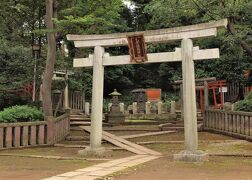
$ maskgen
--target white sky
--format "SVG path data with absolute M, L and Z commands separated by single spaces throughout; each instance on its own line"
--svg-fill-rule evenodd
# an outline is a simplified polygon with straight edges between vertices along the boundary
M 135 6 L 130 0 L 123 0 L 123 2 L 128 8 L 132 10 L 133 8 L 134 10 Z

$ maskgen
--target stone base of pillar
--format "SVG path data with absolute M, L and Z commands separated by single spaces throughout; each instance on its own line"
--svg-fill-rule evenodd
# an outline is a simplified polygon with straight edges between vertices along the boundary
M 95 148 L 96 149 L 89 147 L 86 148 L 78 151 L 78 155 L 85 157 L 91 156 L 100 157 L 104 157 L 106 152 L 107 152 L 111 151 L 104 148 L 105 147 Z
M 206 153 L 202 151 L 198 151 L 194 152 L 185 150 L 186 151 L 182 151 L 177 154 L 174 154 L 174 160 L 177 161 L 194 162 L 201 162 L 208 161 L 209 157 L 210 156 Z

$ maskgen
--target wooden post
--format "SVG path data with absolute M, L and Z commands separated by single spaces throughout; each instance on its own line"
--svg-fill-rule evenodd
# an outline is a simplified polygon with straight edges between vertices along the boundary
M 206 81 L 204 81 L 204 109 L 206 110 L 209 106 L 209 95 L 208 82 Z
M 183 120 L 184 115 L 183 106 L 183 84 L 180 84 L 180 92 L 181 106 L 181 117 Z
M 53 116 L 46 116 L 45 119 L 46 122 L 47 120 L 47 144 L 53 144 L 55 141 L 55 132 L 56 134 L 55 129 L 56 129 Z

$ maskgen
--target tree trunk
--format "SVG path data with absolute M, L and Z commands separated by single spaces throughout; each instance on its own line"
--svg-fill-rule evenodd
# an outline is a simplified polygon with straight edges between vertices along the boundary
M 43 102 L 42 101 L 43 106 L 44 116 L 53 116 L 52 104 L 51 95 L 52 80 L 54 68 L 54 66 L 56 59 L 56 44 L 55 33 L 53 32 L 48 32 L 47 35 L 48 47 L 47 54 L 46 67 L 43 76 L 42 88 L 42 92 Z M 54 2 L 54 0 L 46 0 L 46 25 L 48 30 L 51 31 L 54 29 L 54 25 L 52 20 L 54 12 L 54 6 L 53 8 Z

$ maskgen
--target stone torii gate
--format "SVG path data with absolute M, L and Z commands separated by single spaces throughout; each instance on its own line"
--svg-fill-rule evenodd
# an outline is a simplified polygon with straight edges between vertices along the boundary
M 104 79 L 104 67 L 107 66 L 123 65 L 128 64 L 138 64 L 135 62 L 131 62 L 129 55 L 115 56 L 111 56 L 103 50 L 105 47 L 124 46 L 128 46 L 127 37 L 140 34 L 143 34 L 146 43 L 163 43 L 173 41 L 182 41 L 181 48 L 176 48 L 175 52 L 153 53 L 147 54 L 148 60 L 142 63 L 182 62 L 183 82 L 183 101 L 185 132 L 185 142 L 186 150 L 174 156 L 178 160 L 200 161 L 199 160 L 204 160 L 205 154 L 199 151 L 198 150 L 197 120 L 196 109 L 195 84 L 194 61 L 219 58 L 219 48 L 200 50 L 199 47 L 193 47 L 193 43 L 192 39 L 196 39 L 205 38 L 217 35 L 217 28 L 223 27 L 227 27 L 227 19 L 217 21 L 188 26 L 174 28 L 128 33 L 122 33 L 98 35 L 67 35 L 67 40 L 74 41 L 75 47 L 82 48 L 94 48 L 94 55 L 91 55 L 87 58 L 82 58 L 74 59 L 74 67 L 93 67 L 93 78 L 92 101 L 91 128 L 90 143 L 90 147 L 81 152 L 101 153 L 104 149 L 101 144 L 102 138 L 103 93 Z

